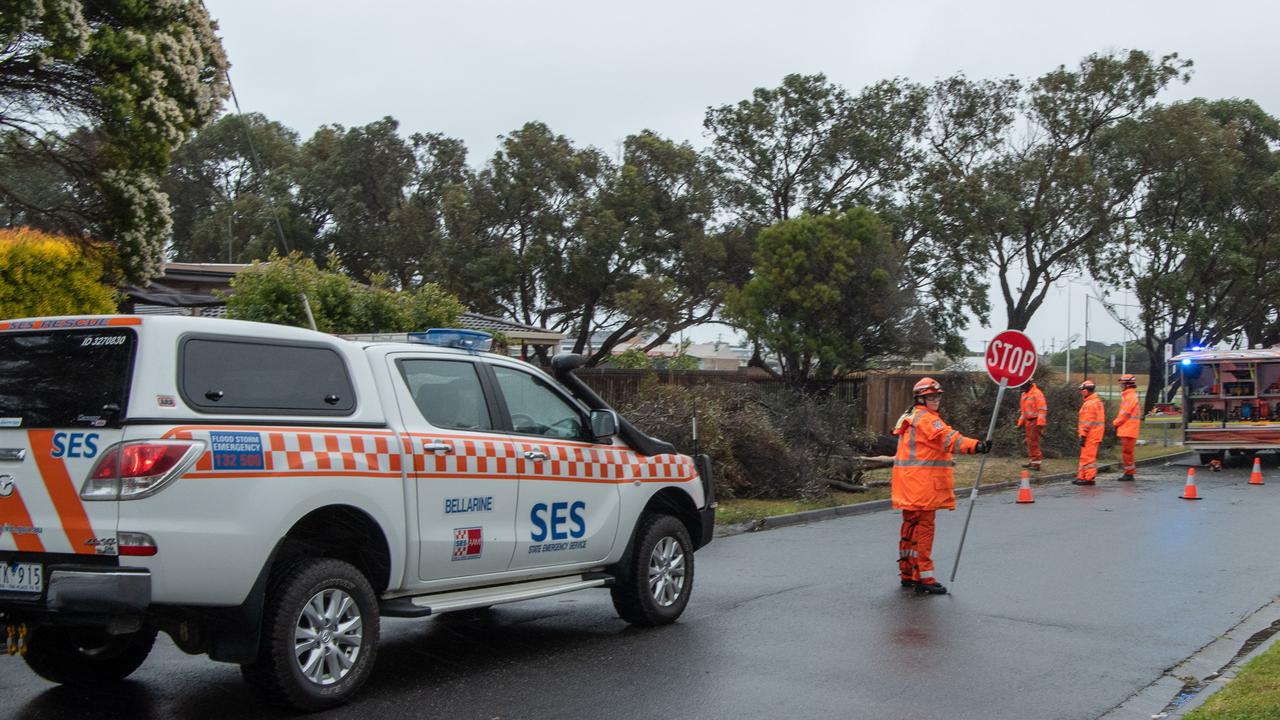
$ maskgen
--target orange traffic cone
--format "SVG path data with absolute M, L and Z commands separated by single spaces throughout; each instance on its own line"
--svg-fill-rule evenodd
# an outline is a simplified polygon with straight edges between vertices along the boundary
M 1028 471 L 1024 470 L 1021 473 L 1021 479 L 1018 496 L 1016 502 L 1019 504 L 1034 503 L 1031 487 L 1030 487 Z
M 1197 488 L 1195 482 L 1195 467 L 1189 467 L 1187 478 L 1183 493 L 1180 497 L 1183 499 L 1194 500 L 1202 499 L 1197 495 Z
M 1264 483 L 1260 466 L 1260 458 L 1255 455 L 1253 467 L 1248 484 L 1255 485 L 1263 485 Z

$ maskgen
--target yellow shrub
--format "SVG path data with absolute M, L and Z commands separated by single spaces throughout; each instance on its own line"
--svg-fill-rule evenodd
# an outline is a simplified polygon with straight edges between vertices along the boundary
M 113 289 L 102 282 L 103 268 L 101 261 L 86 255 L 72 240 L 28 228 L 0 229 L 0 319 L 46 316 L 113 313 L 117 305 Z

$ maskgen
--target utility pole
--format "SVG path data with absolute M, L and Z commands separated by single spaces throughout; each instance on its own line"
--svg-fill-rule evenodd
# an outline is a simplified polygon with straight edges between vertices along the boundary
M 1086 292 L 1085 321 L 1084 356 L 1083 380 L 1087 380 L 1089 375 L 1089 351 L 1088 347 L 1089 341 L 1089 296 Z
M 1067 327 L 1066 356 L 1066 367 L 1065 372 L 1067 385 L 1071 384 L 1071 354 L 1072 350 L 1071 346 L 1072 342 L 1071 337 L 1071 311 L 1072 307 L 1071 300 L 1071 285 L 1068 280 L 1068 308 Z
M 1127 374 L 1127 346 L 1128 342 L 1127 335 L 1129 333 L 1128 318 L 1128 305 L 1127 301 L 1124 306 L 1124 321 L 1122 325 L 1122 375 Z M 1128 293 L 1126 289 L 1125 294 L 1125 299 L 1128 300 Z

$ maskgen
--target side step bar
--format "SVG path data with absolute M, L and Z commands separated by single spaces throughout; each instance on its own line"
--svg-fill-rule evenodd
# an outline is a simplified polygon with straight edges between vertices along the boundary
M 589 588 L 610 586 L 614 577 L 606 573 L 590 573 L 584 574 L 524 582 L 411 597 L 404 597 L 380 601 L 380 614 L 389 617 L 411 618 L 477 608 L 550 596 Z

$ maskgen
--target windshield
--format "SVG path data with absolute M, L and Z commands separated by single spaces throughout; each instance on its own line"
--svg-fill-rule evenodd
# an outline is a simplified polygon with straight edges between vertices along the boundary
M 127 403 L 136 336 L 132 330 L 112 328 L 94 330 L 17 333 L 0 333 L 0 428 L 48 428 L 74 426 L 118 427 Z

